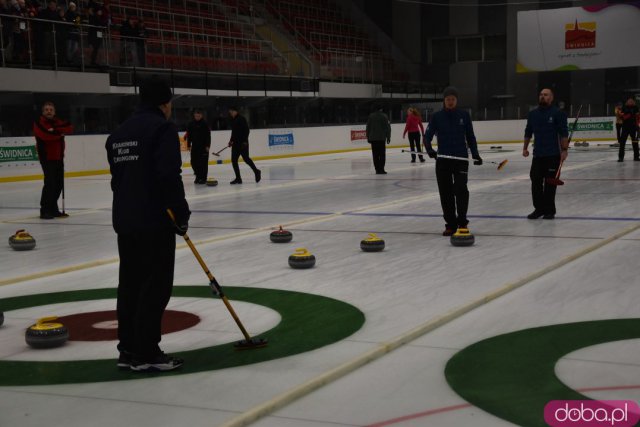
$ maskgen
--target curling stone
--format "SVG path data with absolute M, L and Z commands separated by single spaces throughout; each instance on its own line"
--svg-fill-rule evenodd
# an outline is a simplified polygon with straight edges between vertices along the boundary
M 582 145 L 584 147 L 589 147 L 589 142 L 585 141 L 584 141 Z
M 273 231 L 270 235 L 270 240 L 275 243 L 287 243 L 291 241 L 292 239 L 292 234 L 289 230 L 284 230 L 282 226 L 280 226 L 279 230 Z
M 306 269 L 311 268 L 315 265 L 316 261 L 315 256 L 308 252 L 306 248 L 297 248 L 295 253 L 289 256 L 288 262 L 290 267 L 296 269 Z
M 365 239 L 360 242 L 360 247 L 363 251 L 368 252 L 378 252 L 384 250 L 385 246 L 385 241 L 377 236 L 375 233 L 369 233 L 369 237 Z
M 502 149 L 502 146 L 491 146 L 490 149 Z
M 451 236 L 450 241 L 453 246 L 470 246 L 474 244 L 475 240 L 474 235 L 470 232 L 468 228 L 458 228 L 456 232 Z
M 1 327 L 4 322 L 4 313 L 2 312 L 0 312 L 0 325 Z
M 40 319 L 26 330 L 25 337 L 26 342 L 30 347 L 39 349 L 59 347 L 65 343 L 69 338 L 69 334 L 68 330 L 63 324 L 54 322 L 58 318 L 54 316 Z
M 218 185 L 218 181 L 214 178 L 208 178 L 206 182 L 206 185 L 211 187 L 216 186 Z
M 36 245 L 35 239 L 27 232 L 23 229 L 17 231 L 14 235 L 9 238 L 9 243 L 10 247 L 17 251 L 24 251 L 33 249 Z

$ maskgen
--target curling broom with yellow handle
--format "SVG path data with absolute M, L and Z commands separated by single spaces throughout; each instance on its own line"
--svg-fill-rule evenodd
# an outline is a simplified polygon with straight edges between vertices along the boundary
M 229 301 L 224 293 L 222 288 L 208 268 L 189 237 L 186 233 L 182 236 L 189 247 L 207 276 L 209 280 L 213 292 L 220 297 L 244 336 L 245 340 L 240 341 L 235 344 L 235 348 L 240 350 L 245 349 L 250 349 L 264 347 L 267 345 L 267 340 L 262 338 L 257 339 L 250 336 L 232 307 Z M 175 224 L 176 219 L 172 209 L 167 209 L 168 215 Z

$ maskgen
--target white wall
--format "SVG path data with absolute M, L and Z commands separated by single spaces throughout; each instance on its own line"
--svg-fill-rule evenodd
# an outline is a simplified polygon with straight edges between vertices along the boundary
M 335 126 L 282 129 L 264 129 L 252 130 L 250 136 L 250 153 L 253 158 L 272 158 L 337 151 L 344 151 L 358 149 L 368 149 L 369 145 L 364 139 L 356 139 L 363 136 L 364 126 L 353 126 Z M 66 145 L 65 172 L 92 173 L 109 172 L 104 145 L 108 135 L 72 135 L 66 137 Z M 510 121 L 481 121 L 473 123 L 478 142 L 493 143 L 521 142 L 523 137 L 526 120 L 512 120 Z M 0 179 L 5 181 L 20 176 L 38 175 L 42 172 L 37 162 L 27 163 L 0 162 Z M 230 131 L 213 131 L 212 136 L 212 144 L 211 151 L 217 151 L 225 147 L 230 137 Z M 404 124 L 392 124 L 392 146 L 408 146 L 408 139 L 402 139 Z M 575 136 L 586 140 L 590 137 L 615 140 L 615 130 L 595 133 L 581 132 Z M 0 138 L 0 146 L 9 146 L 19 140 L 23 143 L 36 144 L 32 136 L 22 138 Z M 210 162 L 230 160 L 231 149 L 227 149 L 218 157 L 210 156 Z M 592 118 L 587 120 L 613 121 L 613 118 Z M 183 152 L 183 161 L 189 162 L 189 152 Z M 270 139 L 281 144 L 269 146 Z M 352 133 L 355 137 L 352 142 Z

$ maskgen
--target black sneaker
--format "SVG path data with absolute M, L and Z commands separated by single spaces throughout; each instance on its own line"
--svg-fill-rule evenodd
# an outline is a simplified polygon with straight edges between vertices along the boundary
M 54 215 L 49 213 L 41 213 L 40 215 L 40 219 L 54 219 Z
M 420 157 L 420 162 L 423 163 L 425 162 L 425 159 L 422 157 Z
M 555 214 L 545 214 L 544 216 L 543 214 L 543 219 L 548 220 L 553 220 L 555 218 Z
M 56 218 L 66 218 L 70 216 L 66 213 L 64 213 L 59 211 L 55 213 L 52 215 Z
M 413 159 L 412 158 L 411 163 L 416 163 L 416 161 L 417 160 Z
M 543 217 L 544 214 L 536 210 L 535 210 L 526 217 L 529 219 L 537 219 L 541 217 Z
M 130 369 L 133 362 L 133 357 L 131 353 L 126 351 L 121 351 L 117 362 L 117 367 L 120 369 Z
M 239 184 L 242 184 L 242 180 L 237 178 L 230 182 L 231 185 Z
M 255 173 L 255 177 L 256 183 L 260 182 L 261 178 L 261 171 L 259 170 L 258 169 Z
M 131 370 L 139 372 L 160 372 L 173 370 L 183 366 L 184 360 L 170 356 L 162 352 L 150 360 L 144 361 L 133 360 L 130 366 Z

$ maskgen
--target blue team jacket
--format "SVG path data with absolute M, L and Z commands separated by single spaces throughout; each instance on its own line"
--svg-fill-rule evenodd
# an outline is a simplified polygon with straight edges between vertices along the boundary
M 466 111 L 456 109 L 450 110 L 444 109 L 437 112 L 432 116 L 425 134 L 425 146 L 427 150 L 432 149 L 431 143 L 435 135 L 437 135 L 438 149 L 438 154 L 468 158 L 468 153 L 467 145 L 471 152 L 473 157 L 479 157 L 476 140 L 473 129 L 470 116 Z
M 539 107 L 529 112 L 525 132 L 525 138 L 530 138 L 534 135 L 534 140 L 533 157 L 547 157 L 560 155 L 560 148 L 559 139 L 568 136 L 567 118 L 564 112 L 553 106 L 548 107 Z

